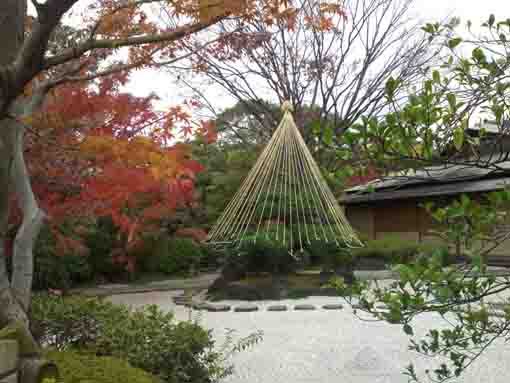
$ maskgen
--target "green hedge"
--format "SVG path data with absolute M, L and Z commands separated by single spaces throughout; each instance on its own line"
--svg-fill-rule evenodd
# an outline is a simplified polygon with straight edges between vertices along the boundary
M 74 253 L 71 250 L 68 254 L 60 255 L 56 255 L 56 241 L 54 235 L 48 227 L 44 226 L 41 231 L 34 246 L 34 261 L 33 282 L 32 286 L 34 290 L 40 290 L 57 289 L 66 290 L 77 284 L 89 282 L 93 279 L 93 271 L 91 267 L 87 256 Z M 7 257 L 7 266 L 10 271 L 12 268 L 12 257 Z
M 127 272 L 125 264 L 117 264 L 113 262 L 112 251 L 119 246 L 118 233 L 110 219 L 102 217 L 98 219 L 96 223 L 90 225 L 88 233 L 82 238 L 83 244 L 88 250 L 88 255 L 75 254 L 71 252 L 60 256 L 56 252 L 56 243 L 53 233 L 46 226 L 41 232 L 34 248 L 34 268 L 33 287 L 35 291 L 53 289 L 67 290 L 78 285 L 98 280 L 123 281 L 136 278 L 139 272 L 163 273 L 169 275 L 177 275 L 184 276 L 189 274 L 192 269 L 197 270 L 203 265 L 211 267 L 217 267 L 220 254 L 205 248 L 197 244 L 189 238 L 174 238 L 164 234 L 146 234 L 140 245 L 130 250 L 128 255 L 136 257 L 137 270 L 134 274 Z M 11 257 L 7 258 L 8 268 L 11 268 Z
M 381 258 L 392 264 L 403 263 L 408 263 L 413 261 L 415 257 L 421 254 L 430 254 L 439 248 L 444 254 L 444 262 L 449 264 L 450 260 L 446 247 L 427 243 L 420 243 L 416 241 L 403 240 L 398 238 L 390 237 L 386 237 L 386 238 L 374 240 L 369 240 L 365 242 L 365 246 L 360 248 L 352 249 L 354 257 L 359 258 L 368 257 Z
M 312 264 L 320 264 L 323 270 L 327 270 L 328 271 L 343 268 L 351 269 L 354 267 L 355 259 L 355 255 L 351 249 L 341 243 L 336 243 L 334 242 L 328 243 L 316 240 L 308 244 L 305 249 L 311 258 Z
M 289 253 L 288 248 L 278 241 L 259 238 L 255 241 L 248 237 L 241 245 L 230 250 L 230 254 L 227 262 L 236 264 L 236 267 L 240 268 L 246 272 L 264 272 L 287 273 L 292 271 L 296 266 L 296 261 Z
M 149 372 L 168 383 L 207 383 L 226 373 L 221 355 L 214 350 L 214 343 L 210 332 L 193 322 L 177 322 L 172 314 L 163 312 L 155 306 L 151 306 L 131 312 L 127 307 L 110 303 L 96 298 L 74 297 L 57 297 L 45 295 L 36 295 L 33 300 L 31 322 L 34 334 L 39 342 L 46 346 L 62 351 L 73 349 L 90 352 L 97 356 L 113 356 L 127 361 L 132 365 Z
M 112 251 L 119 246 L 119 236 L 122 235 L 109 216 L 104 217 L 98 217 L 94 225 L 84 239 L 84 243 L 89 250 L 88 260 L 95 275 L 105 277 L 109 279 L 118 279 L 120 275 L 124 279 L 129 277 L 125 265 L 113 263 Z
M 191 270 L 198 270 L 202 260 L 206 257 L 206 253 L 201 246 L 196 244 L 192 239 L 186 238 L 174 238 L 164 235 L 146 240 L 148 249 L 140 260 L 140 264 L 143 271 L 152 272 L 158 272 L 170 275 L 188 275 Z
M 112 357 L 99 357 L 92 354 L 81 353 L 74 351 L 67 351 L 63 352 L 55 351 L 49 351 L 44 354 L 48 359 L 52 361 L 58 366 L 60 377 L 57 383 L 155 383 L 159 382 L 154 376 L 138 368 L 131 366 L 128 362 Z

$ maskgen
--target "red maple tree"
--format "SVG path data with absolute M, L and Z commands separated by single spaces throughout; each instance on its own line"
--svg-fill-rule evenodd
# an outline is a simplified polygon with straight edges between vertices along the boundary
M 153 103 L 159 99 L 154 95 L 140 98 L 119 90 L 127 79 L 126 74 L 118 74 L 97 80 L 93 86 L 86 83 L 74 83 L 54 89 L 40 113 L 32 117 L 31 130 L 27 133 L 26 148 L 27 167 L 32 177 L 33 189 L 41 205 L 48 214 L 57 239 L 57 247 L 62 253 L 80 247 L 80 243 L 59 232 L 58 224 L 68 219 L 85 218 L 89 220 L 96 217 L 109 216 L 126 238 L 121 249 L 112 249 L 117 261 L 125 262 L 131 271 L 134 267 L 134 259 L 127 256 L 129 248 L 137 245 L 141 233 L 151 229 L 152 224 L 163 218 L 171 216 L 175 209 L 190 204 L 193 199 L 193 186 L 195 174 L 202 170 L 202 166 L 191 158 L 191 146 L 173 142 L 175 135 L 203 135 L 207 142 L 213 142 L 216 136 L 214 126 L 211 122 L 193 123 L 191 114 L 186 105 L 173 106 L 163 111 L 157 111 Z M 20 220 L 19 213 L 12 218 Z

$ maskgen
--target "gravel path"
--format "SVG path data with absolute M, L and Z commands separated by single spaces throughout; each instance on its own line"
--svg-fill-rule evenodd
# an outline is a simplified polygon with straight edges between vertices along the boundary
M 267 312 L 267 306 L 275 304 L 285 304 L 291 307 L 297 304 L 311 304 L 319 307 L 325 304 L 342 303 L 338 298 L 324 297 L 311 297 L 306 299 L 271 302 L 257 302 L 260 311 L 243 313 L 237 312 L 191 312 L 193 318 L 198 318 L 201 324 L 212 330 L 220 345 L 227 328 L 235 329 L 238 336 L 244 336 L 259 330 L 265 332 L 263 341 L 251 349 L 234 356 L 235 374 L 227 379 L 228 383 L 327 383 L 332 382 L 367 383 L 405 383 L 408 379 L 401 374 L 404 368 L 412 360 L 418 369 L 433 368 L 440 362 L 427 360 L 407 350 L 408 340 L 400 326 L 376 322 L 365 322 L 355 317 L 349 306 L 339 311 L 328 311 L 321 309 L 313 311 L 301 311 Z M 462 383 L 507 383 L 510 379 L 510 349 L 504 343 L 497 343 L 462 377 Z M 141 294 L 128 294 L 110 297 L 112 301 L 137 307 L 146 304 L 156 304 L 167 310 L 173 310 L 178 319 L 184 320 L 190 317 L 190 311 L 182 306 L 175 306 L 171 298 L 180 292 L 152 292 Z M 414 323 L 416 335 L 424 334 L 427 329 L 441 323 L 438 317 L 429 314 Z M 223 302 L 235 306 L 243 303 L 234 301 Z

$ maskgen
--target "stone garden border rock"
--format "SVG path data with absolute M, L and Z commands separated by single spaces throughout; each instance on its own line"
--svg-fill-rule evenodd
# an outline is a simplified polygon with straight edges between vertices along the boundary
M 241 305 L 234 308 L 234 312 L 254 312 L 259 310 L 259 307 L 256 305 L 251 304 L 247 304 L 245 305 Z

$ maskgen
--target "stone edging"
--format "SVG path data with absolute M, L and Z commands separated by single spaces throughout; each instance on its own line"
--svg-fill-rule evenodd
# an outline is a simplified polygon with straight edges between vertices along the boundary
M 126 294 L 169 291 L 184 290 L 198 290 L 207 289 L 218 277 L 220 273 L 204 273 L 204 274 L 194 278 L 184 279 L 170 279 L 166 280 L 149 282 L 144 284 L 110 284 L 87 288 L 76 288 L 69 291 L 71 294 L 75 294 L 87 296 L 106 296 Z
M 212 283 L 221 275 L 218 273 L 205 273 L 197 277 L 188 279 L 172 279 L 150 282 L 141 285 L 133 284 L 116 284 L 100 285 L 95 287 L 83 288 L 73 288 L 68 293 L 89 296 L 107 296 L 125 294 L 181 290 L 201 290 L 209 288 Z M 397 279 L 398 275 L 392 271 L 388 270 L 376 270 L 372 271 L 366 270 L 355 270 L 354 274 L 357 279 L 364 280 L 374 280 Z M 510 269 L 499 268 L 490 271 L 484 275 L 475 275 L 479 277 L 485 277 L 489 275 L 494 275 L 498 277 L 510 277 Z M 471 273 L 470 277 L 476 276 Z

